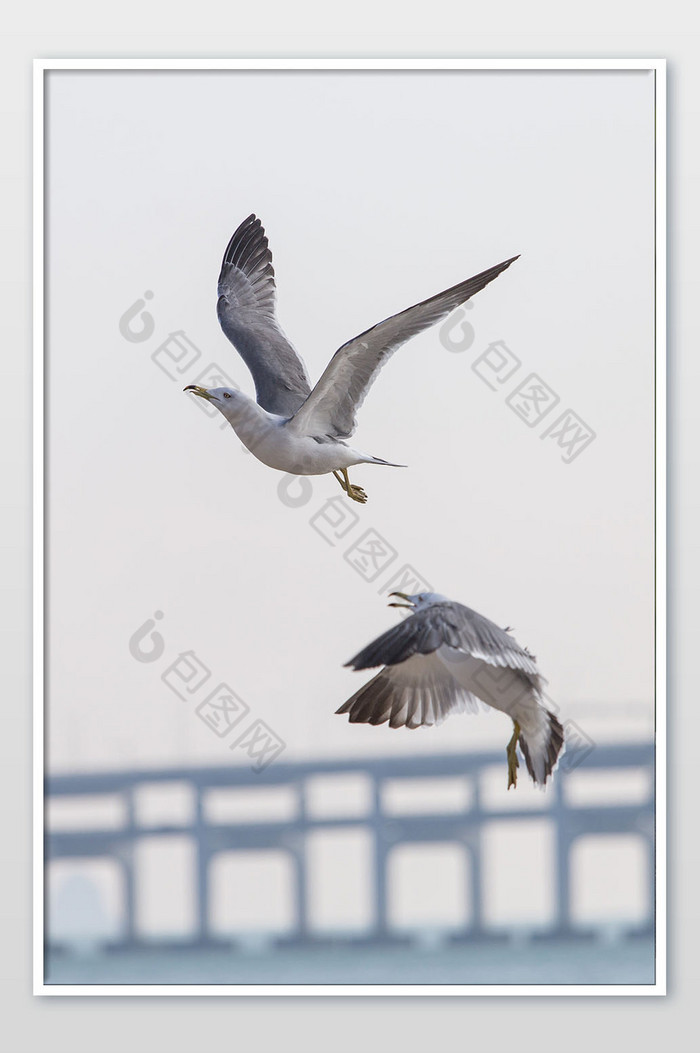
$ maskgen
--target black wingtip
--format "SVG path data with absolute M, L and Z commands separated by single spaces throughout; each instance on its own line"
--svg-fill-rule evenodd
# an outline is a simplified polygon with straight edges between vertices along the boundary
M 222 259 L 222 269 L 218 279 L 221 285 L 227 265 L 233 265 L 246 272 L 246 265 L 252 260 L 256 266 L 262 262 L 271 265 L 272 257 L 264 228 L 258 217 L 252 212 L 235 230 L 228 243 Z M 266 254 L 266 258 L 262 259 L 261 253 Z M 274 277 L 274 272 L 271 268 L 271 276 Z
M 259 225 L 260 221 L 255 213 L 252 213 L 238 224 L 230 240 L 232 241 L 237 237 L 241 235 L 249 228 L 257 224 Z

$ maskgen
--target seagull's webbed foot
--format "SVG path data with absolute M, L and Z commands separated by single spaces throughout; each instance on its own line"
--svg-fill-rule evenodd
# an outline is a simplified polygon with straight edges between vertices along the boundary
M 347 492 L 348 496 L 353 500 L 364 505 L 368 501 L 367 495 L 363 488 L 351 483 Z
M 363 488 L 357 485 L 350 483 L 346 468 L 341 470 L 333 470 L 333 475 L 338 481 L 342 488 L 351 499 L 359 503 L 363 504 L 367 502 L 367 495 Z
M 514 732 L 507 746 L 506 750 L 508 765 L 508 790 L 512 787 L 517 787 L 517 770 L 519 766 L 516 750 L 517 743 L 520 735 L 520 725 L 514 720 Z

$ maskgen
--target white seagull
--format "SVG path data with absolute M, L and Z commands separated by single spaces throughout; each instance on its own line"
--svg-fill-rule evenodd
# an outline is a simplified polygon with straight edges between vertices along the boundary
M 440 321 L 492 281 L 518 257 L 514 257 L 381 322 L 343 345 L 334 355 L 313 390 L 303 362 L 282 331 L 276 317 L 274 272 L 267 237 L 259 219 L 252 214 L 235 230 L 226 250 L 219 278 L 217 312 L 222 329 L 246 363 L 254 379 L 257 402 L 236 389 L 223 387 L 210 389 L 190 384 L 184 389 L 211 402 L 223 414 L 245 446 L 265 465 L 293 475 L 318 475 L 332 472 L 350 499 L 363 503 L 367 500 L 364 489 L 349 482 L 347 467 L 362 463 L 400 466 L 353 449 L 346 441 L 356 430 L 355 415 L 382 366 L 404 342 Z
M 349 714 L 350 723 L 382 724 L 388 721 L 391 728 L 439 725 L 450 713 L 475 711 L 479 700 L 511 717 L 515 729 L 506 749 L 508 765 L 508 789 L 516 785 L 518 762 L 516 748 L 518 744 L 533 782 L 543 787 L 554 769 L 564 743 L 563 727 L 557 717 L 542 704 L 543 679 L 537 668 L 535 656 L 518 644 L 508 632 L 473 610 L 436 593 L 410 595 L 393 592 L 407 603 L 390 603 L 394 607 L 408 607 L 413 615 L 377 638 L 346 664 L 357 671 L 380 666 L 385 667 L 340 707 L 337 714 Z

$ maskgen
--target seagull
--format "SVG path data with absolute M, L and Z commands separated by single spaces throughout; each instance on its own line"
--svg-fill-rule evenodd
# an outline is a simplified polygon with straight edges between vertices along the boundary
M 335 712 L 349 715 L 350 723 L 386 724 L 393 728 L 437 725 L 453 712 L 475 711 L 479 700 L 511 717 L 515 729 L 506 749 L 508 768 L 508 789 L 516 786 L 518 762 L 516 748 L 518 744 L 533 782 L 543 788 L 555 767 L 564 743 L 564 731 L 557 717 L 541 703 L 544 680 L 537 668 L 535 656 L 516 642 L 508 629 L 503 629 L 470 608 L 435 593 L 408 595 L 397 591 L 390 594 L 407 602 L 388 605 L 411 610 L 412 615 L 374 640 L 345 665 L 357 671 L 382 666 L 381 670 Z
M 339 347 L 312 391 L 305 366 L 279 325 L 276 314 L 276 286 L 269 243 L 260 221 L 253 213 L 236 229 L 225 251 L 218 283 L 217 315 L 222 329 L 248 366 L 255 384 L 256 402 L 237 389 L 222 387 L 209 389 L 193 384 L 183 388 L 208 401 L 223 414 L 245 446 L 265 465 L 292 475 L 333 474 L 349 498 L 363 504 L 368 498 L 362 487 L 350 483 L 347 468 L 362 463 L 404 467 L 354 449 L 347 441 L 356 429 L 356 413 L 382 366 L 404 342 L 437 323 L 489 283 L 519 257 L 514 257 L 385 320 Z

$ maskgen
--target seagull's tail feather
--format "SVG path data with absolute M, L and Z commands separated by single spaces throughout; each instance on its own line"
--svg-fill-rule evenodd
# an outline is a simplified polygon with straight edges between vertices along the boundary
M 370 463 L 377 464 L 385 466 L 398 467 L 408 467 L 407 465 L 399 464 L 382 459 L 377 457 L 371 456 L 366 463 Z
M 536 785 L 544 787 L 555 767 L 564 743 L 564 733 L 562 725 L 555 715 L 539 704 L 535 711 L 530 710 L 527 714 L 520 715 L 514 714 L 521 728 L 521 733 L 518 741 L 529 773 Z

